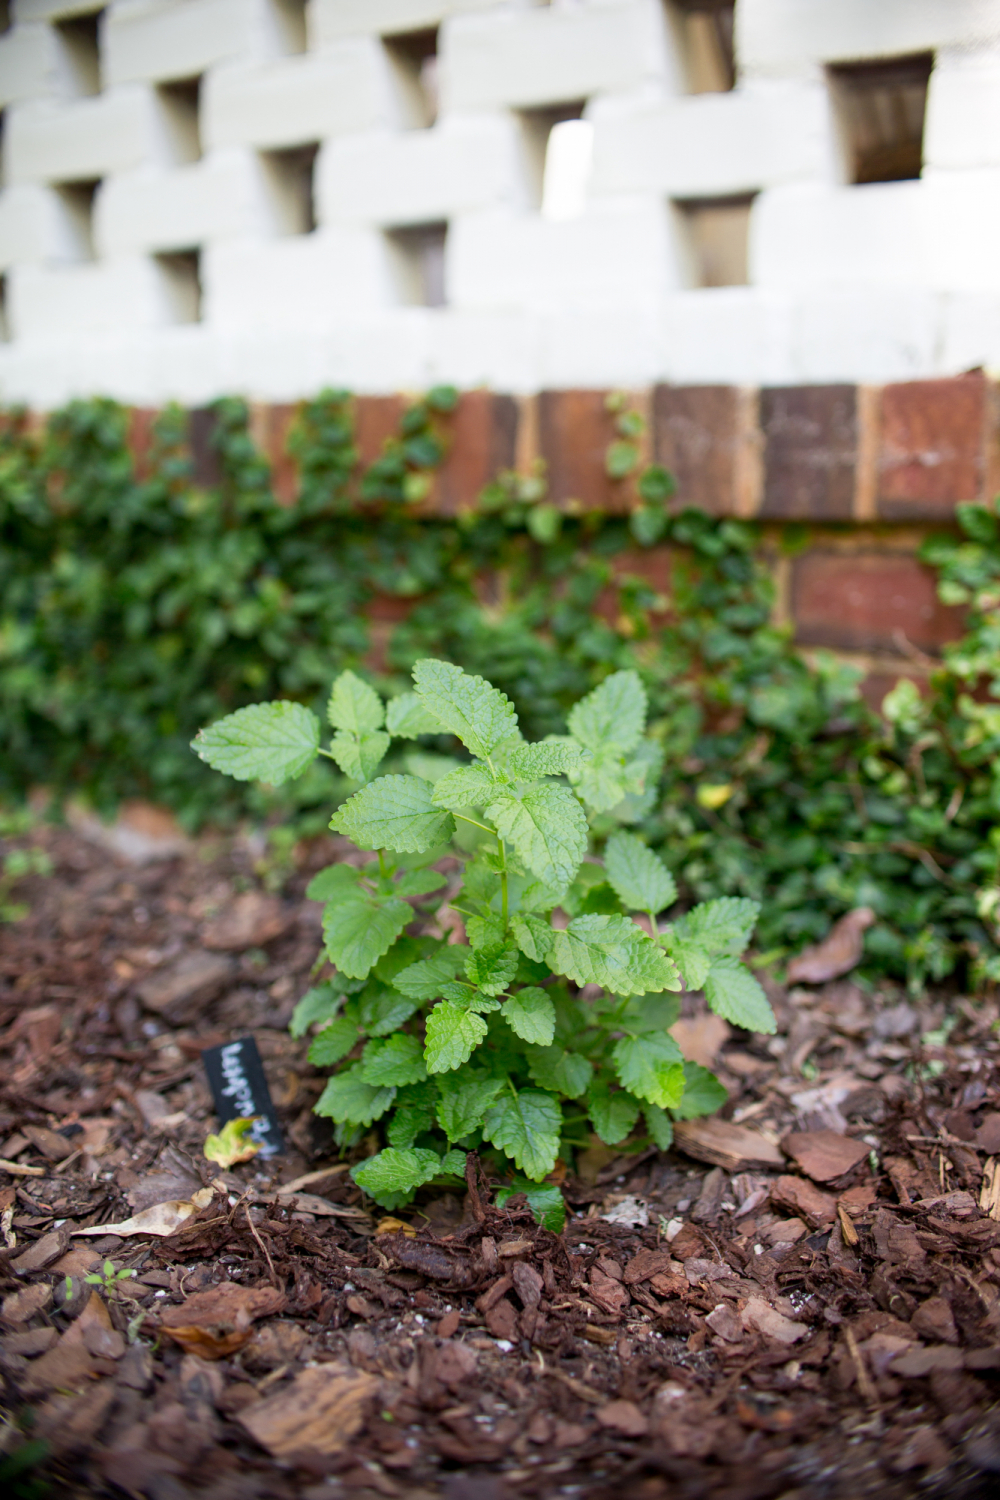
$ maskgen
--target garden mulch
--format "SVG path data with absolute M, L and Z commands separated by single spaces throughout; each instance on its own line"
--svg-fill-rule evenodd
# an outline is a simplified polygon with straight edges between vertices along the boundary
M 180 848 L 141 833 L 111 853 L 88 826 L 38 830 L 54 871 L 18 887 L 30 915 L 0 932 L 0 1455 L 30 1438 L 45 1442 L 49 1457 L 26 1478 L 48 1480 L 51 1495 L 214 1500 L 407 1496 L 417 1500 L 511 1500 L 559 1496 L 749 1500 L 924 1495 L 966 1500 L 995 1493 L 1000 1471 L 1000 1075 L 996 1001 L 865 992 L 849 979 L 787 991 L 770 985 L 780 1030 L 774 1039 L 734 1032 L 687 995 L 680 1027 L 688 1054 L 716 1067 L 730 1094 L 721 1119 L 680 1125 L 674 1150 L 627 1155 L 595 1143 L 562 1183 L 571 1211 L 562 1236 L 540 1228 L 517 1198 L 499 1211 L 474 1157 L 465 1194 L 426 1192 L 392 1218 L 360 1196 L 312 1107 L 324 1083 L 286 1027 L 319 952 L 318 908 L 301 896 L 308 874 L 338 854 L 335 839 L 311 844 L 282 889 L 254 839 L 206 837 Z M 200 1049 L 250 1033 L 256 1038 L 287 1141 L 286 1154 L 221 1172 L 201 1154 L 213 1117 Z M 79 1234 L 167 1202 L 187 1205 L 172 1234 Z M 107 1294 L 82 1279 L 106 1259 L 138 1273 Z

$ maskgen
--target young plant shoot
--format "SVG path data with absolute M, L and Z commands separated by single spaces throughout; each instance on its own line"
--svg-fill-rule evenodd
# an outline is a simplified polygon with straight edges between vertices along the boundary
M 571 710 L 567 735 L 526 744 L 513 703 L 488 682 L 444 661 L 422 660 L 413 669 L 415 691 L 384 702 L 350 670 L 336 678 L 328 706 L 333 741 L 321 749 L 321 724 L 309 709 L 286 700 L 244 708 L 201 731 L 193 747 L 207 764 L 240 780 L 282 782 L 302 774 L 318 754 L 327 755 L 360 787 L 334 814 L 330 827 L 374 857 L 364 865 L 335 864 L 314 877 L 306 894 L 323 903 L 324 944 L 336 976 L 309 991 L 295 1009 L 292 1034 L 315 1030 L 308 1057 L 333 1072 L 315 1109 L 335 1122 L 337 1144 L 350 1149 L 379 1121 L 386 1145 L 352 1169 L 356 1182 L 383 1208 L 400 1208 L 425 1184 L 462 1177 L 467 1150 L 480 1150 L 552 1228 L 563 1223 L 562 1195 L 545 1180 L 595 1133 L 609 1146 L 642 1136 L 667 1149 L 674 1119 L 712 1113 L 726 1097 L 714 1074 L 684 1058 L 669 1029 L 679 1016 L 678 991 L 702 989 L 711 1010 L 742 1027 L 773 1033 L 774 1017 L 760 984 L 740 960 L 757 921 L 757 903 L 732 897 L 705 902 L 665 926 L 657 920 L 676 900 L 675 882 L 660 858 L 622 826 L 607 839 L 601 864 L 589 853 L 589 816 L 611 814 L 619 825 L 638 818 L 652 800 L 659 752 L 645 737 L 646 694 L 636 671 L 616 671 Z M 377 774 L 393 740 L 418 740 L 422 735 L 454 736 L 470 759 L 412 752 L 400 761 L 416 774 Z

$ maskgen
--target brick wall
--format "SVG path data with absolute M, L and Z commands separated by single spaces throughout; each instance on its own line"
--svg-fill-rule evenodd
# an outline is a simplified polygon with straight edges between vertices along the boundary
M 858 487 L 857 446 L 866 433 L 863 385 L 931 378 L 1000 363 L 1000 0 L 737 0 L 731 56 L 724 0 L 711 13 L 697 0 L 12 0 L 0 43 L 3 174 L 0 189 L 0 398 L 47 410 L 74 395 L 109 394 L 141 406 L 176 399 L 195 406 L 230 390 L 278 404 L 312 394 L 327 383 L 382 395 L 444 381 L 517 393 L 624 386 L 805 386 L 800 394 L 768 389 L 753 412 L 737 393 L 657 392 L 665 413 L 656 438 L 693 467 L 704 422 L 729 430 L 698 481 L 721 494 L 735 472 L 740 508 L 759 509 L 760 463 L 768 470 L 766 510 L 777 519 L 804 505 L 813 521 L 845 520 L 867 505 L 891 520 L 922 519 L 952 460 L 906 466 L 913 413 L 882 412 L 887 446 L 877 500 Z M 548 401 L 538 416 L 555 444 L 565 408 Z M 828 443 L 820 462 L 809 441 L 818 426 Z M 553 151 L 559 130 L 578 156 Z

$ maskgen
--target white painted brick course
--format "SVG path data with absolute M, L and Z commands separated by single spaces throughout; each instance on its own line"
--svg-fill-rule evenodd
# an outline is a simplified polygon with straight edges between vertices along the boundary
M 86 264 L 60 267 L 16 266 L 9 275 L 9 308 L 14 337 L 31 341 L 73 342 L 79 338 L 154 327 L 170 322 L 169 307 L 155 263 L 139 256 Z
M 37 262 L 50 256 L 57 241 L 55 208 L 50 190 L 34 185 L 23 185 L 6 190 L 0 197 L 0 271 L 5 271 L 15 264 Z
M 44 25 L 26 24 L 16 25 L 0 37 L 0 109 L 16 101 L 26 100 L 46 94 L 54 88 L 56 80 L 56 59 L 51 29 Z
M 358 222 L 387 226 L 422 223 L 449 218 L 459 212 L 517 201 L 528 202 L 527 174 L 520 158 L 520 139 L 516 124 L 508 115 L 452 117 L 431 130 L 345 136 L 324 145 L 317 167 L 317 215 L 321 223 Z
M 740 0 L 736 7 L 736 42 L 741 70 L 747 74 L 813 71 L 817 63 L 898 56 L 950 46 L 983 47 L 998 39 L 998 18 L 995 0 Z
M 661 4 L 656 0 L 587 0 L 576 9 L 493 10 L 480 16 L 457 17 L 445 30 L 442 54 L 442 96 L 444 109 L 465 110 L 506 106 L 523 108 L 584 99 L 597 92 L 632 88 L 648 78 L 662 79 L 678 88 L 678 66 Z
M 71 101 L 34 101 L 12 106 L 7 115 L 4 147 L 7 180 L 12 183 L 97 179 L 110 172 L 124 171 L 142 164 L 156 149 L 155 105 L 149 91 L 137 86 L 127 86 L 98 96 Z
M 348 36 L 364 34 L 393 34 L 436 26 L 449 17 L 471 11 L 486 10 L 495 7 L 497 0 L 312 0 L 310 23 L 317 46 Z
M 120 257 L 134 253 L 169 251 L 197 247 L 216 239 L 277 232 L 257 157 L 236 147 L 211 154 L 200 162 L 170 170 L 147 167 L 112 178 L 104 187 L 95 216 L 95 234 L 100 254 Z
M 278 21 L 267 0 L 120 0 L 110 8 L 104 28 L 104 70 L 108 84 L 179 79 L 198 76 L 215 63 L 240 55 L 267 56 L 281 49 Z
M 796 378 L 792 362 L 790 304 L 780 292 L 766 292 L 754 287 L 724 287 L 681 292 L 668 299 L 661 322 L 656 361 L 664 379 L 680 384 L 729 384 L 756 385 L 793 383 Z
M 309 54 L 260 63 L 239 62 L 213 69 L 204 84 L 203 137 L 208 146 L 249 145 L 263 147 L 277 147 L 308 143 L 390 122 L 393 118 L 393 104 L 384 53 L 378 42 L 368 36 L 341 42 L 320 54 Z
M 676 197 L 700 197 L 746 192 L 796 179 L 833 180 L 836 157 L 829 94 L 819 81 L 804 82 L 779 80 L 724 93 L 679 97 L 628 110 L 596 107 L 591 113 L 595 129 L 592 192 L 660 192 Z
M 937 57 L 930 80 L 924 141 L 924 161 L 931 168 L 962 168 L 1000 165 L 1000 51 L 981 53 L 947 52 Z
M 211 246 L 205 257 L 205 278 L 214 326 L 228 335 L 257 330 L 279 335 L 284 330 L 306 333 L 334 327 L 338 319 L 356 314 L 361 309 L 381 310 L 395 304 L 394 285 L 383 236 L 372 230 L 349 228 L 320 230 L 308 235 L 268 241 L 237 241 Z
M 941 295 L 919 288 L 896 290 L 879 287 L 826 291 L 797 300 L 792 314 L 792 355 L 795 380 L 809 383 L 906 381 L 933 375 L 943 311 Z

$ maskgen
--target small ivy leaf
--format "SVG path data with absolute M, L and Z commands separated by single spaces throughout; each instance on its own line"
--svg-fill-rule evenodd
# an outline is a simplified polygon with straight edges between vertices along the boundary
M 227 1122 L 218 1134 L 209 1134 L 204 1144 L 203 1153 L 206 1159 L 215 1162 L 226 1171 L 234 1165 L 250 1159 L 260 1151 L 261 1143 L 246 1138 L 259 1116 L 246 1118 L 236 1118 Z
M 452 664 L 434 660 L 420 660 L 413 666 L 413 673 L 417 694 L 428 711 L 444 728 L 457 736 L 470 752 L 484 761 L 497 744 L 517 730 L 517 713 L 507 697 L 482 678 L 470 675 Z
M 556 1045 L 531 1046 L 528 1055 L 531 1078 L 543 1088 L 561 1094 L 570 1099 L 579 1097 L 587 1088 L 593 1074 L 593 1067 L 589 1060 L 580 1054 L 569 1052 Z
M 709 1070 L 694 1062 L 684 1062 L 684 1091 L 680 1102 L 672 1107 L 674 1118 L 689 1119 L 715 1113 L 727 1100 L 727 1092 L 716 1076 Z
M 515 1095 L 506 1092 L 486 1113 L 483 1120 L 483 1133 L 486 1139 L 513 1159 L 516 1166 L 534 1181 L 539 1181 L 553 1170 L 558 1153 L 562 1116 L 558 1100 L 550 1094 L 526 1089 Z
M 426 734 L 440 734 L 444 728 L 415 693 L 406 692 L 388 701 L 386 713 L 386 727 L 391 737 L 414 739 Z
M 532 744 L 521 744 L 514 748 L 507 757 L 507 768 L 512 775 L 522 780 L 531 780 L 542 777 L 559 775 L 578 765 L 585 754 L 573 740 L 563 737 Z
M 387 775 L 379 778 L 363 788 L 342 805 L 331 820 L 330 827 L 349 838 L 361 849 L 391 849 L 397 852 L 419 852 L 441 843 L 454 832 L 454 823 L 450 814 L 433 805 L 433 784 L 412 776 Z
M 414 1001 L 421 1002 L 439 998 L 443 984 L 453 979 L 462 968 L 470 950 L 466 945 L 445 945 L 428 958 L 408 966 L 394 976 L 392 984 L 401 994 Z
M 407 903 L 395 897 L 365 896 L 359 893 L 350 900 L 331 900 L 324 906 L 323 931 L 327 953 L 338 969 L 349 977 L 364 978 L 378 959 L 386 952 L 413 917 L 413 911 Z
M 245 707 L 201 730 L 191 744 L 196 754 L 211 767 L 241 781 L 261 781 L 276 786 L 299 776 L 315 759 L 320 744 L 320 722 L 312 712 L 300 704 L 284 700 Z
M 662 1108 L 675 1107 L 681 1100 L 685 1083 L 682 1055 L 675 1041 L 667 1033 L 651 1033 L 638 1037 L 624 1037 L 615 1044 L 612 1052 L 619 1080 L 630 1093 Z
M 669 1150 L 673 1142 L 673 1122 L 663 1109 L 654 1104 L 646 1103 L 643 1107 L 643 1113 L 649 1133 L 655 1144 L 662 1151 Z
M 528 913 L 517 913 L 512 916 L 510 924 L 512 934 L 520 950 L 526 957 L 535 962 L 544 962 L 551 946 L 553 929 L 546 920 Z
M 353 780 L 369 782 L 390 747 L 390 737 L 383 731 L 364 732 L 357 736 L 340 730 L 331 741 L 330 751 L 343 774 Z
M 514 1182 L 509 1186 L 498 1190 L 496 1196 L 497 1208 L 503 1208 L 511 1197 L 523 1193 L 536 1220 L 543 1227 L 558 1235 L 564 1229 L 566 1217 L 566 1203 L 560 1188 L 553 1184 L 533 1182 L 515 1177 Z
M 406 1033 L 397 1033 L 384 1039 L 369 1041 L 364 1048 L 361 1061 L 361 1076 L 366 1083 L 376 1086 L 402 1086 L 422 1081 L 428 1077 L 420 1043 L 417 1038 Z
M 637 1121 L 640 1107 L 639 1102 L 628 1093 L 621 1091 L 612 1091 L 605 1081 L 595 1081 L 587 1091 L 588 1112 L 596 1134 L 607 1145 L 616 1145 L 630 1134 Z
M 477 1014 L 460 1008 L 450 1001 L 442 1001 L 429 1012 L 426 1023 L 425 1058 L 428 1073 L 444 1073 L 458 1068 L 468 1060 L 487 1034 L 487 1023 Z
M 699 944 L 712 955 L 725 953 L 737 959 L 744 951 L 749 942 L 760 911 L 760 903 L 746 898 L 723 897 L 699 904 L 676 922 L 675 929 L 680 937 Z
M 461 1072 L 442 1074 L 437 1081 L 440 1096 L 437 1108 L 437 1120 L 450 1142 L 460 1140 L 481 1125 L 485 1111 L 492 1105 L 505 1085 L 505 1079 L 487 1076 L 464 1068 Z
M 334 681 L 327 711 L 329 723 L 335 729 L 358 737 L 368 732 L 381 730 L 385 717 L 383 705 L 377 693 L 351 670 L 344 670 Z
M 710 1009 L 734 1024 L 759 1033 L 774 1034 L 776 1030 L 776 1019 L 762 987 L 755 977 L 737 958 L 724 954 L 713 959 L 711 968 L 704 984 L 704 993 Z
M 313 1066 L 326 1067 L 334 1065 L 349 1053 L 359 1039 L 358 1028 L 352 1021 L 342 1017 L 336 1020 L 322 1030 L 313 1038 L 308 1051 L 308 1060 Z
M 490 946 L 471 952 L 465 962 L 465 972 L 469 980 L 488 996 L 502 995 L 516 975 L 519 962 L 518 950 L 512 942 L 499 947 Z
M 528 1043 L 548 1047 L 553 1041 L 556 1017 L 554 1004 L 546 992 L 539 987 L 527 987 L 518 991 L 507 1000 L 503 1007 L 503 1016 L 517 1036 Z
M 352 1168 L 350 1174 L 359 1187 L 383 1206 L 399 1206 L 398 1194 L 407 1194 L 439 1175 L 441 1163 L 438 1153 L 430 1149 L 389 1147 Z M 392 1195 L 392 1205 L 383 1203 L 383 1197 Z
M 290 1034 L 297 1039 L 303 1037 L 315 1022 L 332 1020 L 337 1014 L 345 998 L 342 989 L 337 988 L 334 984 L 328 982 L 309 989 L 297 1003 L 293 1011 L 289 1027 Z
M 673 961 L 633 922 L 624 916 L 586 914 L 571 921 L 564 931 L 553 930 L 549 961 L 555 972 L 565 975 L 581 986 L 594 983 L 621 996 L 680 989 L 680 979 Z
M 484 805 L 495 795 L 498 781 L 486 766 L 478 764 L 460 766 L 442 776 L 435 784 L 434 800 L 437 805 L 450 809 Z
M 646 912 L 656 915 L 674 902 L 677 895 L 676 883 L 664 864 L 636 835 L 621 831 L 613 834 L 607 842 L 604 862 L 608 880 L 624 906 L 629 910 Z
M 359 1063 L 327 1080 L 325 1089 L 314 1107 L 314 1113 L 331 1118 L 338 1123 L 368 1127 L 391 1107 L 396 1095 L 395 1087 L 378 1087 L 365 1083 L 361 1075 Z

